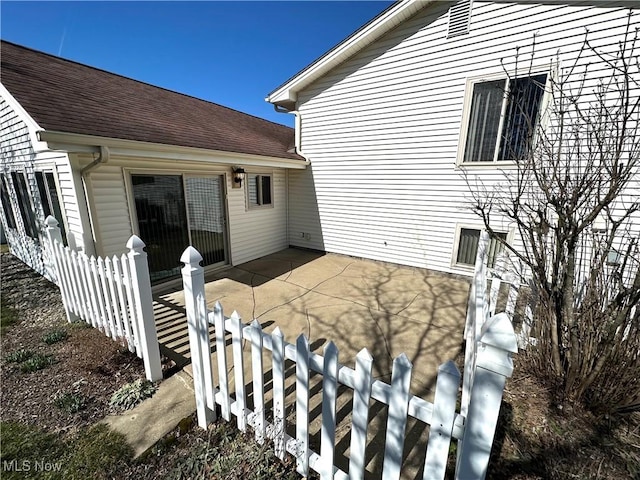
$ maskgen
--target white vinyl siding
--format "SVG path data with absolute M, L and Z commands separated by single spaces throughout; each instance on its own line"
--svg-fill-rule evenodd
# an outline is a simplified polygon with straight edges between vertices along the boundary
M 251 175 L 271 175 L 272 181 L 272 206 L 268 208 L 246 208 L 246 188 L 232 189 L 229 181 L 228 187 L 229 231 L 231 250 L 231 264 L 236 265 L 273 253 L 288 247 L 287 230 L 287 204 L 286 169 L 262 170 L 251 168 Z
M 5 98 L 0 98 L 0 148 L 2 152 L 1 161 L 2 172 L 5 176 L 6 194 L 10 200 L 15 222 L 8 222 L 2 211 L 2 222 L 12 253 L 40 273 L 44 272 L 38 238 L 29 237 L 30 225 L 24 225 L 25 213 L 21 204 L 19 193 L 16 189 L 14 179 L 17 174 L 24 175 L 32 169 L 34 153 L 31 142 L 27 125 Z M 13 229 L 9 224 L 13 223 Z
M 229 243 L 229 262 L 234 266 L 287 248 L 286 187 L 286 173 L 284 169 L 266 170 L 254 169 L 253 172 L 272 176 L 273 200 L 273 208 L 249 210 L 246 207 L 244 188 L 238 189 L 231 186 L 232 176 L 229 166 L 212 165 L 205 168 L 185 167 L 184 173 L 191 175 L 214 175 L 225 173 L 227 197 L 226 206 L 228 215 L 227 224 Z M 129 170 L 123 171 L 123 166 L 133 164 L 127 160 L 112 157 L 108 164 L 100 166 L 90 173 L 90 194 L 93 199 L 92 216 L 97 243 L 101 248 L 100 255 L 109 255 L 122 253 L 126 251 L 125 245 L 132 234 L 130 192 L 125 183 Z M 131 172 L 146 172 L 152 174 L 182 174 L 182 170 L 153 168 L 153 161 L 137 161 Z
M 108 165 L 100 165 L 86 176 L 87 188 L 91 203 L 90 208 L 93 228 L 96 239 L 96 253 L 101 256 L 106 256 L 123 253 L 127 251 L 125 246 L 132 234 L 132 230 L 127 192 L 125 186 L 122 168 L 116 165 L 106 164 Z
M 76 195 L 71 178 L 71 166 L 67 155 L 59 152 L 38 152 L 34 150 L 27 121 L 33 123 L 32 119 L 22 117 L 11 104 L 16 100 L 1 97 L 0 102 L 0 132 L 2 156 L 0 160 L 0 169 L 7 177 L 7 194 L 10 199 L 15 221 L 15 228 L 9 228 L 2 213 L 6 237 L 12 252 L 39 273 L 50 276 L 44 265 L 42 244 L 47 236 L 44 229 L 44 210 L 41 204 L 35 171 L 43 170 L 42 165 L 46 165 L 49 171 L 54 172 L 58 180 L 61 208 L 66 216 L 69 229 L 67 236 L 70 242 L 75 241 L 75 234 L 79 234 L 80 242 L 73 243 L 81 249 L 84 245 L 82 241 L 82 225 L 79 219 Z M 25 183 L 28 191 L 30 207 L 38 233 L 35 238 L 28 237 L 19 208 L 17 193 L 14 189 L 11 177 L 12 172 L 25 176 Z
M 451 38 L 469 33 L 469 25 L 472 0 L 460 0 L 456 5 L 452 6 L 449 10 L 448 38 Z
M 298 98 L 301 149 L 313 165 L 310 173 L 290 175 L 291 194 L 313 187 L 318 202 L 298 202 L 294 196 L 290 201 L 289 234 L 292 244 L 323 248 L 328 251 L 465 274 L 451 263 L 457 223 L 473 223 L 479 220 L 469 209 L 469 186 L 456 166 L 466 86 L 469 78 L 504 76 L 504 68 L 511 72 L 515 69 L 515 47 L 520 46 L 520 64 L 530 66 L 532 36 L 537 33 L 533 68 L 539 73 L 558 60 L 563 68 L 577 55 L 584 37 L 584 26 L 589 25 L 590 39 L 596 48 L 613 51 L 624 29 L 628 10 L 550 5 L 473 2 L 469 34 L 447 39 L 448 10 L 436 3 L 402 24 L 299 93 Z M 479 166 L 469 173 L 472 186 L 479 180 L 489 189 L 504 177 L 496 168 Z M 299 234 L 311 229 L 307 222 L 317 217 L 321 237 L 305 241 Z M 496 218 L 496 228 L 509 230 L 500 218 Z
M 319 250 L 325 250 L 319 213 L 312 164 L 304 170 L 289 170 L 288 175 L 289 180 L 288 187 L 288 215 L 290 227 L 289 232 L 289 245 Z

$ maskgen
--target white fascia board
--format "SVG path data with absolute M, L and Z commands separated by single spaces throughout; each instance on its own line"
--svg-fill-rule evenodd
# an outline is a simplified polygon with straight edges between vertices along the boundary
M 36 153 L 48 150 L 46 143 L 39 140 L 37 132 L 43 129 L 38 124 L 1 82 L 0 85 L 0 96 L 6 100 L 9 105 L 25 123 L 27 127 L 32 146 L 32 147 Z
M 111 156 L 117 156 L 134 158 L 212 163 L 235 165 L 246 165 L 296 169 L 305 169 L 310 162 L 305 160 L 299 160 L 249 154 L 161 144 L 72 133 L 40 130 L 38 134 L 39 139 L 47 144 L 50 149 L 81 153 L 94 153 L 99 152 L 99 146 L 108 146 Z
M 297 98 L 297 93 L 305 87 L 376 40 L 396 26 L 422 9 L 434 2 L 434 0 L 408 0 L 400 1 L 364 26 L 293 77 L 268 95 L 265 100 L 276 105 L 281 102 L 295 102 Z

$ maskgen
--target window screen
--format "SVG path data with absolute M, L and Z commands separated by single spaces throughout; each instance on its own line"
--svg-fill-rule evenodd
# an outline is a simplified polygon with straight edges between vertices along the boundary
M 13 172 L 11 174 L 14 186 L 18 199 L 18 203 L 26 234 L 30 237 L 36 239 L 38 238 L 38 231 L 36 224 L 35 216 L 29 197 L 29 190 L 27 187 L 25 175 L 23 173 Z
M 457 253 L 456 264 L 467 265 L 475 265 L 480 233 L 480 229 L 461 228 L 458 243 L 458 249 Z M 490 242 L 488 254 L 488 266 L 492 269 L 495 265 L 496 259 L 504 247 L 499 241 L 492 239 Z M 497 233 L 498 236 L 506 241 L 507 233 Z
M 53 172 L 36 172 L 35 174 L 40 198 L 45 218 L 50 215 L 54 217 L 58 222 L 64 244 L 66 245 L 66 234 L 64 226 L 64 221 L 61 208 L 59 196 Z
M 463 162 L 485 162 L 511 160 L 517 160 L 527 155 L 532 146 L 536 127 L 539 119 L 547 74 L 536 75 L 536 76 L 480 82 L 474 84 L 468 123 Z
M 256 207 L 272 205 L 272 175 L 267 175 L 249 174 L 249 180 L 247 184 L 248 200 L 249 208 L 256 208 Z
M 16 223 L 13 209 L 8 192 L 7 178 L 3 174 L 1 178 L 0 188 L 0 192 L 2 204 L 4 215 L 7 223 L 7 227 L 15 229 L 16 227 Z

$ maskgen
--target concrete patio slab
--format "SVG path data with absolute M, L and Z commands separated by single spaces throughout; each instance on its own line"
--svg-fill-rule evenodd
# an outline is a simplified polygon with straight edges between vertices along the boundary
M 374 377 L 390 383 L 393 358 L 404 352 L 413 364 L 411 393 L 432 401 L 438 366 L 458 355 L 461 351 L 469 285 L 469 280 L 425 270 L 331 254 L 324 255 L 297 249 L 286 249 L 281 252 L 231 268 L 206 274 L 206 304 L 211 308 L 219 300 L 227 317 L 236 309 L 245 324 L 257 318 L 265 332 L 270 333 L 279 326 L 288 342 L 294 343 L 300 334 L 306 335 L 314 352 L 320 354 L 331 340 L 338 346 L 340 363 L 352 368 L 357 354 L 364 347 L 374 356 Z M 155 315 L 162 351 L 185 368 L 181 375 L 191 375 L 190 354 L 183 293 L 179 290 L 155 296 Z M 351 390 L 339 388 L 337 417 L 336 462 L 345 470 L 349 451 Z M 369 471 L 379 471 L 384 436 L 387 407 L 376 402 L 372 408 L 368 442 L 370 446 L 367 462 Z M 401 478 L 413 478 L 423 462 L 428 430 L 424 424 L 410 420 L 407 432 L 410 448 Z M 310 388 L 311 446 L 319 449 L 322 392 L 321 375 L 313 375 Z M 287 366 L 286 393 L 287 415 L 293 423 L 295 412 L 295 365 Z M 251 342 L 244 342 L 244 380 L 251 392 Z M 226 347 L 230 392 L 235 391 L 231 347 L 229 342 Z M 263 355 L 266 387 L 271 388 L 269 355 Z M 173 385 L 179 389 L 193 397 L 192 387 Z M 214 378 L 218 379 L 217 356 L 213 351 Z M 118 421 L 123 428 L 136 418 L 123 418 Z M 132 439 L 140 445 L 139 450 L 146 444 L 142 440 Z M 216 348 L 211 325 L 212 351 Z M 270 402 L 271 393 L 266 391 L 266 401 Z M 254 402 L 250 393 L 248 402 Z
M 469 284 L 467 280 L 426 270 L 332 254 L 323 254 L 290 248 L 263 258 L 208 275 L 205 289 L 207 305 L 212 308 L 216 301 L 220 301 L 227 316 L 236 310 L 246 324 L 256 317 L 268 333 L 279 326 L 289 342 L 293 343 L 299 334 L 305 334 L 321 354 L 323 345 L 332 340 L 339 347 L 341 363 L 352 366 L 357 352 L 366 347 L 375 358 L 375 373 L 382 378 L 390 373 L 392 359 L 404 351 L 414 365 L 414 387 L 429 398 L 439 364 L 456 357 L 461 347 Z M 182 291 L 157 296 L 157 322 L 163 350 L 181 358 L 183 364 L 188 362 L 188 336 L 183 306 L 184 298 Z

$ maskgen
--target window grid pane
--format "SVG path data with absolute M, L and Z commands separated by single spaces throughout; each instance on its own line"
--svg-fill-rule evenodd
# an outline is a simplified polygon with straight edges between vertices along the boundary
M 254 207 L 260 205 L 258 197 L 259 195 L 259 181 L 260 175 L 253 175 L 249 177 L 248 186 L 248 199 L 250 207 Z
M 12 172 L 11 174 L 15 190 L 17 194 L 19 208 L 26 234 L 33 239 L 38 239 L 38 231 L 36 225 L 35 216 L 29 198 L 29 191 L 27 187 L 25 176 L 23 173 Z
M 493 161 L 498 138 L 498 132 L 504 96 L 505 80 L 487 81 L 474 84 L 469 124 L 466 141 L 464 158 L 464 162 Z
M 47 189 L 45 183 L 44 176 L 42 172 L 35 172 L 35 175 L 39 193 L 40 198 L 44 214 L 46 219 L 47 216 L 51 215 L 51 208 L 49 200 L 47 194 Z
M 459 242 L 456 262 L 459 264 L 474 265 L 478 246 L 480 231 L 475 229 L 460 228 Z
M 498 160 L 517 160 L 525 157 L 531 149 L 536 127 L 538 123 L 542 99 L 547 76 L 545 73 L 536 76 L 514 79 L 510 81 L 509 88 L 508 103 L 501 137 L 501 142 Z
M 140 238 L 145 242 L 148 256 L 151 281 L 156 283 L 164 279 L 179 276 L 182 264 L 179 260 L 182 253 L 189 244 L 182 177 L 178 175 L 131 175 Z
M 247 190 L 248 204 L 249 208 L 253 208 L 272 204 L 272 175 L 260 175 L 254 174 L 249 176 L 247 183 Z
M 203 257 L 204 266 L 220 263 L 225 261 L 224 203 L 222 191 L 222 181 L 220 177 L 186 177 L 185 185 L 190 233 L 191 245 L 199 251 Z
M 272 203 L 271 196 L 271 176 L 266 175 L 261 177 L 261 205 L 269 205 Z
M 460 231 L 456 261 L 457 264 L 474 266 L 476 259 L 480 235 L 480 229 L 461 228 Z M 497 239 L 491 239 L 488 250 L 488 260 L 487 264 L 490 269 L 494 267 L 499 254 L 503 251 L 504 247 Z M 496 232 L 499 237 L 506 241 L 507 234 L 503 232 Z
M 0 186 L 0 192 L 2 204 L 6 221 L 9 228 L 16 229 L 16 223 L 13 208 L 9 197 L 8 190 L 7 181 L 6 176 L 2 175 Z
M 45 172 L 45 179 L 48 190 L 49 195 L 50 205 L 54 217 L 58 220 L 64 245 L 67 245 L 66 235 L 59 197 L 57 188 L 54 176 L 54 174 L 50 172 Z

